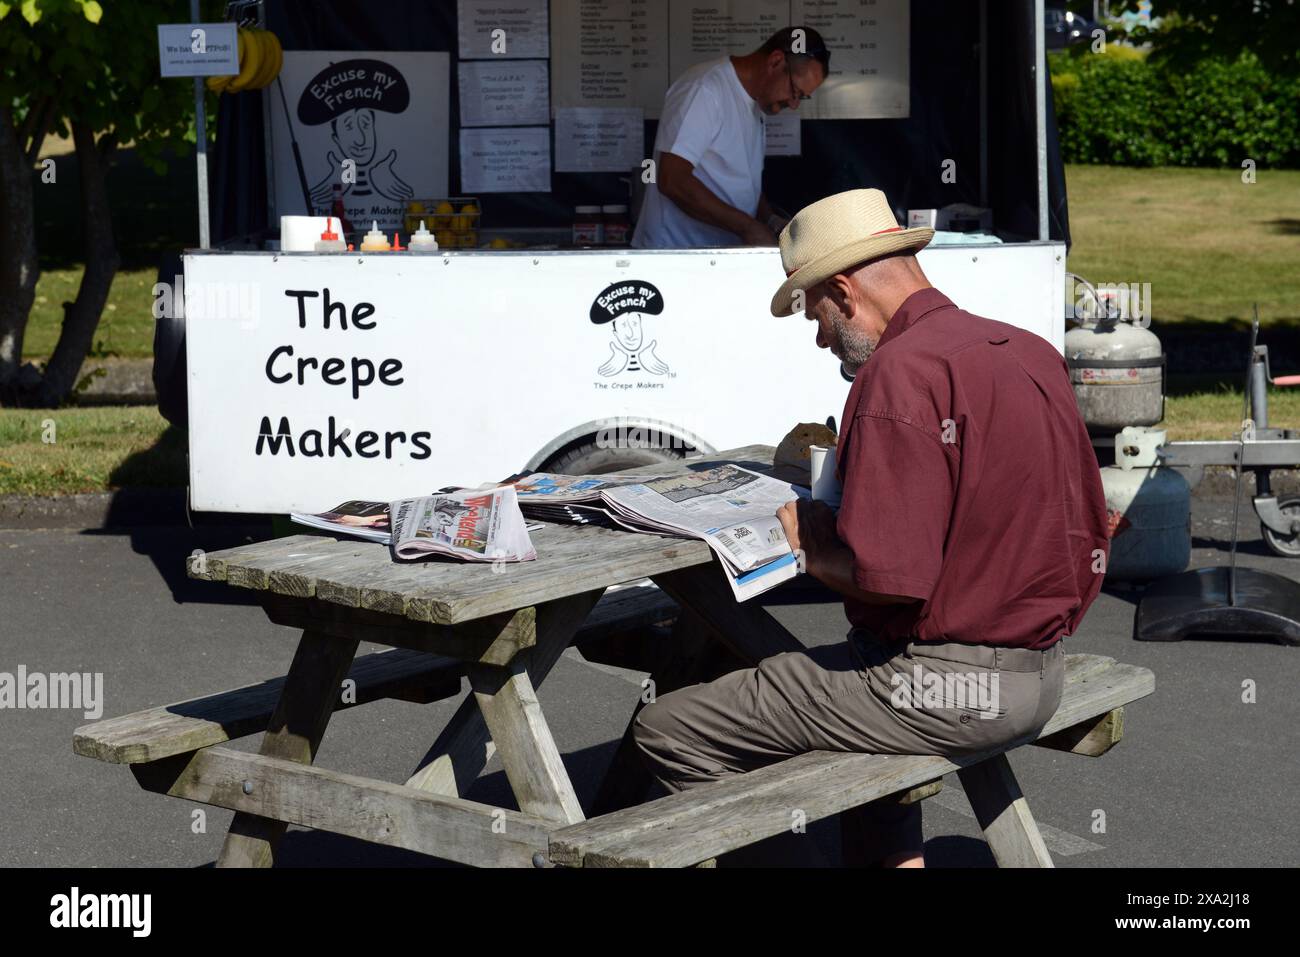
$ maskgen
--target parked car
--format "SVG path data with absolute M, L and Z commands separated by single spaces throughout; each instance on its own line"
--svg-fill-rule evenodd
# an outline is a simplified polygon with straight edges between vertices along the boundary
M 1045 19 L 1045 46 L 1050 49 L 1059 49 L 1074 43 L 1089 40 L 1095 25 L 1079 14 L 1059 9 L 1046 9 L 1044 13 Z

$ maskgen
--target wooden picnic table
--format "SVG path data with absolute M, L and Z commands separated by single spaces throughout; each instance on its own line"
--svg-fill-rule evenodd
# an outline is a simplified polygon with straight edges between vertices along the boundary
M 451 860 L 480 865 L 543 863 L 549 831 L 585 818 L 535 692 L 606 589 L 648 578 L 725 640 L 747 662 L 804 646 L 756 603 L 737 605 L 708 545 L 698 541 L 596 527 L 547 524 L 531 535 L 539 557 L 534 562 L 487 565 L 450 562 L 394 563 L 385 545 L 316 535 L 297 536 L 191 557 L 188 575 L 255 591 L 270 621 L 303 630 L 258 756 L 212 746 L 172 755 L 156 753 L 123 757 L 128 747 L 153 733 L 135 722 L 96 736 L 94 757 L 131 762 L 143 787 L 236 809 L 218 866 L 269 866 L 288 822 L 385 839 L 384 823 L 426 829 L 414 848 Z M 361 640 L 438 656 L 462 664 L 472 689 L 404 787 L 310 768 Z M 521 811 L 494 808 L 461 799 L 495 748 Z M 680 463 L 684 472 L 728 462 L 771 473 L 773 448 L 752 446 Z M 105 755 L 105 748 L 121 746 L 118 758 Z M 657 466 L 650 470 L 663 475 L 675 469 Z
M 809 809 L 809 821 L 877 800 L 909 803 L 937 792 L 943 774 L 957 769 L 999 863 L 1052 864 L 1003 752 L 1028 743 L 1097 757 L 1121 739 L 1123 706 L 1154 689 L 1151 672 L 1091 655 L 1067 656 L 1067 685 L 1061 708 L 1041 736 L 954 763 L 939 757 L 856 755 L 815 752 L 730 780 L 642 805 L 649 776 L 636 758 L 629 725 L 587 822 L 535 692 L 568 645 L 600 628 L 661 619 L 664 607 L 624 589 L 601 600 L 606 590 L 649 578 L 678 605 L 679 626 L 662 668 L 652 666 L 657 694 L 804 646 L 757 602 L 737 603 L 710 548 L 703 542 L 596 527 L 548 524 L 531 534 L 539 557 L 528 563 L 485 565 L 441 561 L 395 564 L 386 545 L 308 534 L 190 557 L 189 576 L 254 591 L 271 621 L 303 631 L 285 678 L 88 724 L 73 735 L 76 753 L 129 766 L 143 788 L 236 811 L 217 866 L 270 866 L 288 824 L 311 827 L 477 866 L 517 866 L 704 863 L 719 853 L 780 832 L 788 825 L 789 805 Z M 311 766 L 333 711 L 388 697 L 423 703 L 458 696 L 465 676 L 471 690 L 406 782 L 395 784 Z M 492 807 L 463 797 L 496 751 L 520 810 Z M 680 463 L 682 471 L 733 462 L 795 482 L 807 476 L 772 468 L 773 448 L 752 446 Z M 223 747 L 224 742 L 266 730 L 258 755 Z M 362 640 L 397 649 L 355 658 Z M 643 638 L 622 648 L 644 652 Z

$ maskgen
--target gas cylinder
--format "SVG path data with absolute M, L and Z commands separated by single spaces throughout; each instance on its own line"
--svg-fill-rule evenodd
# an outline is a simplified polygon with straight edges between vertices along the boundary
M 1183 572 L 1189 563 L 1191 551 L 1190 512 L 1190 486 L 1177 470 L 1157 467 L 1125 469 L 1119 466 L 1101 468 L 1103 484 L 1111 528 L 1111 546 L 1105 574 L 1108 580 L 1145 580 Z
M 1148 329 L 1128 319 L 1110 317 L 1085 321 L 1065 334 L 1064 350 L 1077 403 L 1090 433 L 1114 432 L 1126 426 L 1151 426 L 1161 421 L 1164 413 L 1164 354 L 1159 338 Z

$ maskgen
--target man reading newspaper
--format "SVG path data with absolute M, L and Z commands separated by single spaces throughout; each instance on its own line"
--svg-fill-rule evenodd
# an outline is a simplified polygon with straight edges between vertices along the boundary
M 788 540 L 812 575 L 843 596 L 849 640 L 780 655 L 713 681 L 666 694 L 640 712 L 634 730 L 636 744 L 660 783 L 677 791 L 814 750 L 894 754 L 966 755 L 1037 733 L 1058 708 L 1063 686 L 1063 638 L 1073 633 L 1100 589 L 1108 550 L 1107 517 L 1098 468 L 1060 353 L 1036 335 L 962 311 L 929 283 L 914 256 L 933 236 L 930 229 L 900 229 L 882 192 L 856 189 L 801 210 L 780 237 L 787 280 L 773 299 L 772 313 L 784 317 L 801 308 L 817 326 L 817 345 L 833 351 L 856 377 L 844 413 L 837 458 L 844 499 L 838 515 L 816 502 L 787 503 L 778 513 Z M 920 804 L 843 815 L 846 861 L 923 867 Z

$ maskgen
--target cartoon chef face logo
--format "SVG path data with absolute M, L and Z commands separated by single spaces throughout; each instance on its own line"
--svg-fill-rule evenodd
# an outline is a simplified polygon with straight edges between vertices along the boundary
M 654 375 L 666 375 L 671 369 L 655 354 L 657 339 L 645 345 L 644 317 L 661 315 L 664 307 L 662 296 L 657 288 L 648 282 L 638 281 L 626 281 L 610 285 L 594 301 L 590 311 L 591 323 L 598 325 L 611 324 L 612 339 L 609 358 L 597 371 L 604 377 L 612 377 L 624 372 L 648 372 Z
M 329 125 L 332 145 L 324 159 L 322 173 L 311 191 L 311 202 L 317 209 L 326 210 L 330 207 L 333 184 L 341 181 L 346 197 L 362 199 L 376 195 L 395 202 L 404 202 L 413 197 L 414 191 L 393 169 L 398 157 L 396 149 L 383 150 L 380 114 L 402 114 L 410 106 L 410 89 L 399 70 L 380 60 L 353 59 L 334 64 L 321 71 L 307 83 L 298 104 L 297 113 L 299 121 L 308 126 Z M 345 161 L 353 175 L 343 176 Z

